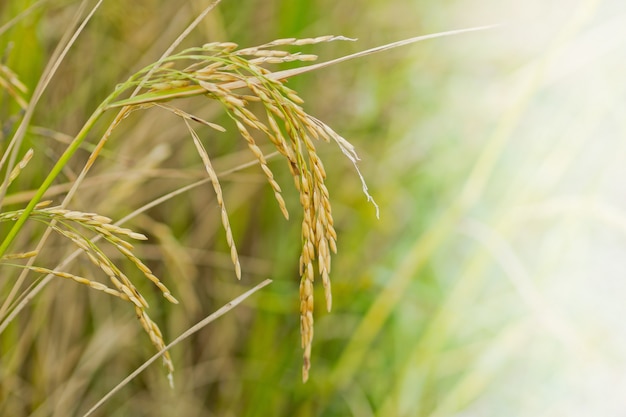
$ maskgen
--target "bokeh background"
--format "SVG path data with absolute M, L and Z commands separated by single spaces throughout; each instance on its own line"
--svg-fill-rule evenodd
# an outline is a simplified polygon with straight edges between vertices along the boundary
M 278 38 L 338 34 L 358 38 L 357 42 L 322 44 L 302 49 L 328 59 L 411 36 L 501 22 L 499 28 L 429 41 L 344 63 L 289 80 L 306 102 L 304 108 L 354 143 L 362 159 L 359 166 L 380 209 L 380 220 L 362 193 L 358 175 L 336 146 L 320 143 L 340 242 L 332 273 L 334 310 L 327 314 L 318 301 L 311 376 L 307 384 L 300 383 L 298 260 L 300 246 L 298 197 L 283 160 L 272 160 L 271 166 L 283 189 L 293 220 L 284 221 L 261 171 L 256 166 L 221 177 L 235 238 L 242 257 L 243 280 L 235 279 L 211 186 L 197 188 L 132 219 L 130 226 L 151 236 L 137 251 L 182 301 L 178 306 L 165 305 L 147 283 L 141 289 L 151 302 L 151 313 L 168 340 L 267 277 L 275 282 L 173 350 L 176 388 L 170 391 L 163 369 L 155 364 L 97 411 L 96 416 L 511 416 L 626 416 L 626 216 L 626 55 L 626 6 L 619 0 L 533 0 L 525 2 L 482 0 L 418 1 L 223 1 L 184 42 L 187 46 L 227 40 L 249 47 Z M 0 337 L 0 415 L 79 416 L 154 352 L 126 304 L 71 282 L 54 281 Z M 158 57 L 209 1 L 138 0 L 131 2 L 105 1 L 69 53 L 40 103 L 27 138 L 37 155 L 5 199 L 5 209 L 22 206 L 72 136 L 116 84 Z M 182 122 L 161 110 L 134 113 L 117 130 L 71 207 L 119 218 L 160 196 L 203 177 L 203 168 Z M 31 90 L 80 2 L 48 0 L 0 34 L 1 58 Z M 217 105 L 191 99 L 184 108 L 230 128 L 226 134 L 200 130 L 218 171 L 225 172 L 253 159 Z M 64 174 L 51 198 L 58 202 L 88 156 L 88 144 Z M 12 100 L 1 92 L 2 152 L 18 110 Z M 1 28 L 35 1 L 3 0 L 0 4 Z M 0 284 L 5 295 L 14 272 L 4 269 Z M 89 274 L 88 260 L 73 265 L 75 273 Z M 49 249 L 52 261 L 69 249 Z

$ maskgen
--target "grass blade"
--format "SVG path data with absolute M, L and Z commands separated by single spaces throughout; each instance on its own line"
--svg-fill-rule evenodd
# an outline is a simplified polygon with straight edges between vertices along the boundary
M 270 284 L 273 280 L 267 279 L 259 284 L 231 301 L 187 330 L 164 348 L 154 355 L 116 386 L 84 414 L 85 417 L 90 415 L 105 402 L 109 399 L 149 366 L 171 348 L 190 336 L 196 333 L 218 318 L 234 308 L 251 295 L 266 286 Z

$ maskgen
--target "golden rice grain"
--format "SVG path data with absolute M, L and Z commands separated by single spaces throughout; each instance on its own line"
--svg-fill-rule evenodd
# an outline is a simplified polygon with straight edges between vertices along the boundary
M 28 251 L 30 252 L 26 252 L 9 254 L 4 255 L 1 259 L 7 260 L 18 259 L 26 259 L 34 257 L 38 255 L 38 251 Z
M 241 279 L 241 268 L 228 217 L 223 198 L 221 186 L 218 178 L 213 168 L 208 155 L 197 134 L 192 128 L 186 120 L 185 121 L 187 127 L 191 134 L 197 150 L 204 164 L 206 172 L 209 176 L 215 192 L 218 205 L 220 208 L 222 224 L 226 232 L 227 243 L 230 249 L 231 255 L 231 259 L 235 268 L 235 272 L 237 279 Z
M 135 311 L 140 323 L 148 335 L 155 348 L 159 351 L 165 348 L 166 345 L 163 339 L 163 337 L 157 324 L 153 322 L 149 316 L 143 308 L 136 306 Z M 166 351 L 162 357 L 164 365 L 168 371 L 168 378 L 171 386 L 173 383 L 173 378 L 174 366 L 168 351 Z

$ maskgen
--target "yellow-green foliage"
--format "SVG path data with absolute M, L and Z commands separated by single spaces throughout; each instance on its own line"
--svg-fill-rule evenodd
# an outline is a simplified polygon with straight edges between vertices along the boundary
M 98 1 L 56 0 L 0 1 L 0 179 L 6 186 L 0 193 L 0 416 L 81 416 L 156 352 L 204 318 L 203 328 L 186 335 L 164 358 L 165 367 L 151 364 L 92 413 L 103 416 L 529 416 L 621 415 L 626 341 L 620 320 L 625 314 L 623 279 L 624 227 L 623 53 L 624 27 L 619 0 L 502 2 L 328 1 L 223 1 L 209 12 L 210 1 L 102 1 L 84 29 L 77 28 Z M 286 78 L 275 73 L 331 59 L 413 36 L 502 22 L 498 29 L 425 42 Z M 380 220 L 363 192 L 362 177 L 380 207 Z M 186 38 L 174 42 L 202 11 L 208 11 Z M 251 289 L 254 294 L 235 308 L 227 304 Z M 357 148 L 362 175 L 354 171 Z M 306 384 L 300 383 L 303 352 Z M 60 49 L 78 32 L 70 49 Z

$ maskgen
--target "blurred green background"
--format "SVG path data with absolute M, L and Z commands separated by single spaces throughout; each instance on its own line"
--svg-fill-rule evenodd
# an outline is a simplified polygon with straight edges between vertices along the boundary
M 137 250 L 182 302 L 177 306 L 165 305 L 147 282 L 140 288 L 151 303 L 150 315 L 161 325 L 167 341 L 266 277 L 275 282 L 173 350 L 176 388 L 170 391 L 162 368 L 155 364 L 96 412 L 101 416 L 616 416 L 626 413 L 626 329 L 625 231 L 626 109 L 626 8 L 619 0 L 498 2 L 493 0 L 407 1 L 223 1 L 183 43 L 187 46 L 229 40 L 248 47 L 279 38 L 337 34 L 358 38 L 358 42 L 323 44 L 302 48 L 324 60 L 411 36 L 501 22 L 497 29 L 428 41 L 292 78 L 287 85 L 301 93 L 307 111 L 324 121 L 355 145 L 361 157 L 360 168 L 382 212 L 379 221 L 363 195 L 357 173 L 334 144 L 320 144 L 339 240 L 332 273 L 334 310 L 325 313 L 318 291 L 311 380 L 301 384 L 298 307 L 298 260 L 300 244 L 298 196 L 283 160 L 275 159 L 270 165 L 283 189 L 293 219 L 284 221 L 261 171 L 256 166 L 222 177 L 225 199 L 242 259 L 243 280 L 235 279 L 211 186 L 198 188 L 154 208 L 129 224 L 151 238 Z M 125 303 L 76 284 L 57 280 L 0 337 L 0 415 L 79 416 L 154 352 Z M 25 205 L 24 191 L 35 189 L 64 147 L 64 135 L 72 136 L 115 85 L 157 58 L 209 1 L 140 0 L 131 2 L 105 1 L 67 56 L 38 107 L 26 140 L 37 154 L 4 201 L 7 209 Z M 163 194 L 204 177 L 204 170 L 182 122 L 166 112 L 153 109 L 132 114 L 117 130 L 71 207 L 119 218 Z M 32 90 L 80 2 L 48 0 L 0 34 L 1 59 Z M 229 128 L 226 134 L 200 130 L 218 172 L 226 171 L 254 159 L 218 107 L 203 100 L 188 100 L 184 109 Z M 19 110 L 6 93 L 0 91 L 1 150 L 5 150 Z M 57 202 L 88 156 L 88 144 L 63 175 L 53 199 Z M 5 0 L 0 3 L 0 28 L 35 1 Z M 3 268 L 0 284 L 5 295 L 16 272 Z M 71 270 L 87 276 L 91 264 L 80 260 Z M 51 261 L 66 252 L 63 246 L 49 249 Z M 23 235 L 19 245 L 28 248 L 32 237 Z

